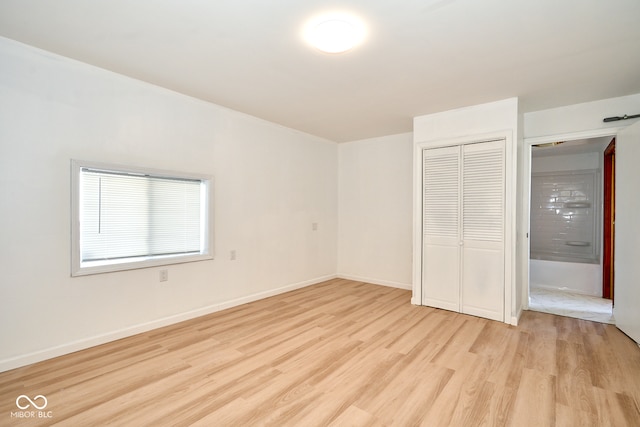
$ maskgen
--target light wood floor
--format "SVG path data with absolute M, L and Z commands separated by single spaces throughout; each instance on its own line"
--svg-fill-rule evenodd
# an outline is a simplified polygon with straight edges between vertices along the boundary
M 263 425 L 286 426 L 476 426 L 640 426 L 640 348 L 613 326 L 534 312 L 525 312 L 518 327 L 447 311 L 411 305 L 409 291 L 338 279 L 0 374 L 0 426 L 46 425 L 95 426 L 110 424 L 122 426 L 246 426 Z M 20 395 L 46 395 L 51 419 L 33 421 L 10 419 L 10 413 L 17 410 L 15 400 Z

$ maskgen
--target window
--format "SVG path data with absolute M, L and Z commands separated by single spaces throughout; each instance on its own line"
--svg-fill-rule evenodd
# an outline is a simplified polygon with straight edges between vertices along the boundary
M 155 171 L 143 169 L 76 161 L 72 161 L 72 276 L 82 275 L 202 260 L 212 258 L 210 250 L 210 178 L 199 175 Z

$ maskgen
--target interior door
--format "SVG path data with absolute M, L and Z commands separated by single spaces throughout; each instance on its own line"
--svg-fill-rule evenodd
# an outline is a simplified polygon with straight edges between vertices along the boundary
M 422 304 L 428 306 L 460 312 L 460 226 L 460 146 L 439 148 L 423 150 L 423 239 L 422 262 Z
M 500 321 L 504 321 L 504 231 L 505 203 L 504 199 L 505 189 L 505 140 L 463 145 L 462 222 L 462 278 L 461 305 L 463 313 Z
M 616 326 L 635 341 L 640 343 L 640 261 L 640 222 L 638 218 L 640 211 L 640 199 L 639 195 L 640 181 L 640 169 L 638 165 L 640 158 L 640 121 L 617 134 L 616 141 L 616 160 L 615 253 L 616 258 L 614 266 L 615 294 L 614 316 L 616 320 Z
M 602 275 L 603 279 L 602 294 L 603 298 L 614 300 L 614 258 L 615 200 L 615 137 L 607 147 L 604 152 L 604 180 L 603 229 L 603 250 Z

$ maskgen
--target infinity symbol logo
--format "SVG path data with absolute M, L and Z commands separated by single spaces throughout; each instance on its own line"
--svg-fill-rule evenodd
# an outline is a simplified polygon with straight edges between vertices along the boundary
M 48 402 L 45 396 L 41 395 L 36 396 L 32 399 L 25 395 L 19 395 L 16 400 L 16 406 L 21 409 L 24 410 L 28 408 L 32 405 L 39 410 L 46 408 Z M 35 401 L 39 400 L 40 398 L 44 402 L 42 405 L 38 405 Z M 20 401 L 24 401 L 25 399 L 28 403 L 22 405 Z

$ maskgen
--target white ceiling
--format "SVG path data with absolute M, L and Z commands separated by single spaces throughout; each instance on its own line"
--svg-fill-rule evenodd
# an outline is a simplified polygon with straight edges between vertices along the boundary
M 517 96 L 521 101 L 521 110 L 526 112 L 640 92 L 640 0 L 627 0 L 261 0 L 1 0 L 0 5 L 0 35 L 12 39 L 338 142 L 412 131 L 412 117 Z M 313 15 L 332 8 L 356 12 L 367 22 L 369 35 L 365 43 L 349 53 L 333 55 L 321 53 L 305 45 L 299 33 L 305 21 Z

